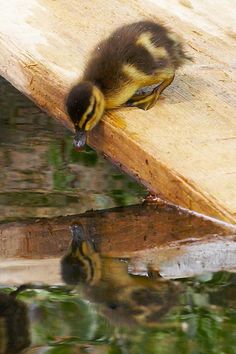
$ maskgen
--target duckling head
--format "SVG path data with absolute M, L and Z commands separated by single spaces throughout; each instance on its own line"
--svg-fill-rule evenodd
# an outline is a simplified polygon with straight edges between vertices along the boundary
M 86 139 L 84 134 L 89 131 L 99 122 L 102 117 L 104 113 L 105 105 L 104 95 L 98 87 L 92 83 L 88 81 L 82 81 L 73 87 L 70 92 L 68 96 L 66 101 L 66 105 L 67 111 L 69 115 L 75 126 L 76 131 L 76 135 L 74 143 L 77 147 L 82 147 L 85 143 Z
M 101 276 L 101 268 L 99 254 L 95 251 L 93 243 L 84 236 L 86 236 L 82 225 L 76 225 L 71 226 L 72 240 L 67 254 L 62 258 L 61 263 L 61 273 L 62 279 L 66 284 L 71 285 L 76 285 L 81 284 L 92 285 L 100 280 Z

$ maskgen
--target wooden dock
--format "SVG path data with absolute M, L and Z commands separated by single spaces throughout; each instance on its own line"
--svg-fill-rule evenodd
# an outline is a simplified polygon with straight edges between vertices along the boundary
M 23 221 L 4 223 L 0 225 L 0 283 L 8 285 L 39 281 L 52 284 L 61 283 L 60 270 L 60 259 L 67 253 L 71 238 L 70 225 L 75 224 L 82 225 L 87 238 L 93 241 L 97 251 L 101 257 L 125 259 L 129 262 L 129 270 L 137 274 L 141 274 L 151 267 L 153 271 L 160 273 L 164 278 L 180 278 L 192 276 L 206 272 L 227 271 L 236 272 L 236 226 L 220 221 L 216 219 L 198 215 L 194 213 L 167 203 L 153 204 L 145 203 L 141 205 L 95 211 L 89 211 L 83 214 L 60 217 L 49 219 L 31 219 Z
M 0 74 L 31 99 L 40 107 L 69 128 L 74 129 L 64 111 L 64 99 L 70 87 L 81 75 L 88 53 L 96 44 L 118 25 L 146 18 L 159 19 L 167 24 L 184 38 L 187 51 L 195 61 L 179 71 L 173 84 L 168 88 L 156 107 L 147 112 L 132 108 L 126 108 L 109 112 L 89 136 L 89 144 L 153 191 L 161 194 L 170 201 L 191 209 L 235 223 L 236 219 L 236 125 L 235 109 L 236 103 L 235 47 L 236 31 L 233 10 L 236 6 L 236 0 L 215 1 L 207 0 L 200 2 L 196 0 L 160 0 L 156 1 L 138 0 L 123 1 L 119 0 L 110 1 L 106 0 L 81 0 L 78 4 L 76 0 L 10 0 L 0 2 Z

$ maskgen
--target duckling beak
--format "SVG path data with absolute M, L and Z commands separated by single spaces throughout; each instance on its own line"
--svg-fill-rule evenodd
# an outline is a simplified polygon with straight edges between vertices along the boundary
M 74 243 L 78 245 L 79 244 L 83 241 L 85 240 L 85 232 L 82 226 L 82 225 L 77 224 L 73 224 L 70 228 L 72 236 L 72 239 Z
M 86 143 L 86 135 L 85 131 L 81 129 L 77 129 L 76 132 L 75 136 L 74 137 L 73 144 L 75 148 L 77 151 L 81 151 L 85 145 Z

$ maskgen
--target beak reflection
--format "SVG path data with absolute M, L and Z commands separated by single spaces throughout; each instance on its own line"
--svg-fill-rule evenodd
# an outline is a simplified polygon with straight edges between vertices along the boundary
M 73 144 L 75 148 L 75 149 L 79 151 L 83 149 L 86 143 L 86 134 L 84 130 L 80 129 L 79 129 L 75 131 L 77 132 L 76 133 L 74 137 Z

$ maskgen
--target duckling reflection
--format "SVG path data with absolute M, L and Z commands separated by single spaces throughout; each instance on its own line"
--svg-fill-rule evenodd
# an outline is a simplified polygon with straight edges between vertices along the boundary
M 29 323 L 27 312 L 27 308 L 25 304 L 21 301 L 16 299 L 14 293 L 9 295 L 4 293 L 0 292 L 0 354 L 15 354 L 19 353 L 24 349 L 30 346 Z
M 100 305 L 101 311 L 112 322 L 122 326 L 133 324 L 138 324 L 148 326 L 156 326 L 163 316 L 168 313 L 177 300 L 179 292 L 179 286 L 175 283 L 162 280 L 152 279 L 148 277 L 131 275 L 128 272 L 128 267 L 126 262 L 115 259 L 100 257 L 99 253 L 96 251 L 94 242 L 87 237 L 81 225 L 74 225 L 72 228 L 72 241 L 68 252 L 63 258 L 61 262 L 61 273 L 63 281 L 67 284 L 72 285 L 80 285 L 85 297 L 94 302 Z
M 134 106 L 142 109 L 147 110 L 154 106 L 163 90 L 172 83 L 176 71 L 188 58 L 184 52 L 182 43 L 178 36 L 161 24 L 154 21 L 141 21 L 120 27 L 115 31 L 105 40 L 98 44 L 92 53 L 80 82 L 73 87 L 69 93 L 66 102 L 67 111 L 75 126 L 77 132 L 74 143 L 77 148 L 81 148 L 85 142 L 85 132 L 89 131 L 99 122 L 103 115 L 105 110 L 116 108 L 122 105 Z M 155 85 L 153 90 L 139 94 L 136 93 L 142 88 Z

